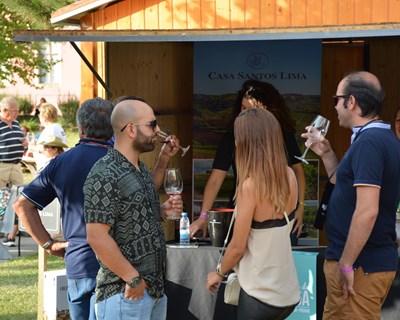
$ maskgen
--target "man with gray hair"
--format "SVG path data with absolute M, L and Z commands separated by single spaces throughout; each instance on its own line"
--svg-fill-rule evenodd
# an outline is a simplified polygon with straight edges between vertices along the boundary
M 95 319 L 94 308 L 94 292 L 99 265 L 95 255 L 86 239 L 86 233 L 83 204 L 83 185 L 88 174 L 95 162 L 104 156 L 111 147 L 108 141 L 114 133 L 109 119 L 113 108 L 112 103 L 97 97 L 84 102 L 77 111 L 77 121 L 80 138 L 79 143 L 73 148 L 63 153 L 52 160 L 36 179 L 23 189 L 22 194 L 14 205 L 14 209 L 35 241 L 49 253 L 58 256 L 65 257 L 68 286 L 68 301 L 72 319 Z M 63 233 L 65 242 L 54 241 L 41 222 L 38 212 L 52 202 L 55 198 L 59 199 L 61 205 Z M 163 147 L 159 157 L 167 159 L 178 151 L 179 145 L 171 144 Z
M 18 117 L 19 105 L 15 98 L 11 97 L 4 97 L 0 103 L 0 189 L 1 189 L 8 185 L 10 188 L 12 185 L 23 184 L 23 178 L 21 165 L 21 161 L 24 150 L 27 146 L 27 142 L 16 118 Z M 11 247 L 11 246 L 15 246 L 15 238 L 17 231 L 17 224 L 14 224 L 13 232 L 7 235 L 7 240 L 3 242 L 3 245 Z

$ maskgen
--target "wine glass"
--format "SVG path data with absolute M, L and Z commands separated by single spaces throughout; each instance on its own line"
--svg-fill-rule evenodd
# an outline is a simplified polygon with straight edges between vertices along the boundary
M 26 136 L 26 139 L 28 143 L 33 143 L 35 139 L 35 136 L 33 132 L 28 132 Z
M 327 119 L 320 115 L 317 115 L 314 119 L 310 124 L 307 133 L 308 131 L 308 138 L 306 142 L 305 143 L 306 148 L 304 152 L 301 157 L 296 156 L 294 157 L 302 161 L 307 164 L 309 164 L 305 158 L 306 155 L 309 149 L 313 143 L 318 142 L 321 137 L 321 136 L 325 136 L 328 131 L 329 126 L 331 121 Z
M 170 197 L 181 194 L 181 193 L 183 189 L 183 180 L 180 171 L 180 169 L 174 168 L 167 168 L 165 173 L 164 182 L 164 189 L 165 191 Z M 179 219 L 179 218 L 174 209 L 173 214 L 174 215 L 168 218 L 170 219 L 175 219 L 173 220 Z
M 168 137 L 171 135 L 165 132 L 160 130 L 160 131 L 157 132 L 157 136 L 163 140 L 159 141 L 162 143 L 166 143 L 169 141 L 166 141 L 167 137 Z M 187 152 L 190 148 L 190 145 L 188 145 L 188 146 L 184 148 L 185 147 L 179 146 L 179 147 L 182 151 L 182 156 L 181 154 L 182 158 Z

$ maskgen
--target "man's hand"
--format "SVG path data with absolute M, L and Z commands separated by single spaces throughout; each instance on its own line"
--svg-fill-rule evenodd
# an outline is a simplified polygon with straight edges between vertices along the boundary
M 143 279 L 142 278 L 141 283 L 138 287 L 134 288 L 133 288 L 128 285 L 125 286 L 125 296 L 124 294 L 125 299 L 132 300 L 138 300 L 142 298 L 144 294 L 144 291 L 147 286 L 147 285 Z
M 63 258 L 64 258 L 65 252 L 65 250 L 68 246 L 69 242 L 59 241 L 54 241 L 51 245 L 49 249 L 46 250 L 49 254 Z
M 183 207 L 183 202 L 181 196 L 182 195 L 175 195 L 168 198 L 163 204 L 161 208 L 161 215 L 164 220 L 168 217 L 170 216 L 174 216 L 178 215 L 178 216 L 182 213 Z
M 341 278 L 343 282 L 343 298 L 346 299 L 348 298 L 349 294 L 355 296 L 356 294 L 353 287 L 354 283 L 354 271 L 352 270 L 353 271 L 344 272 L 340 270 L 340 263 L 339 266 L 339 272 L 341 276 Z
M 175 155 L 178 152 L 180 144 L 179 143 L 179 139 L 177 139 L 177 137 L 173 135 L 167 137 L 165 141 L 166 141 L 161 149 L 160 154 L 160 155 L 163 154 L 166 156 L 171 157 Z
M 313 142 L 310 148 L 313 152 L 322 157 L 322 156 L 326 154 L 332 150 L 331 146 L 329 142 L 325 137 L 321 135 L 318 142 Z M 310 134 L 306 132 L 306 133 L 301 134 L 301 137 L 304 138 L 308 139 Z M 311 127 L 306 127 L 306 131 L 307 130 Z

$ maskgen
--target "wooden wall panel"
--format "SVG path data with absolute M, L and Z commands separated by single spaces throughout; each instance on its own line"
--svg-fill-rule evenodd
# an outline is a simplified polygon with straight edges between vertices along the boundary
M 385 38 L 371 39 L 369 40 L 370 62 L 370 71 L 378 76 L 382 83 L 386 94 L 385 103 L 382 116 L 383 119 L 390 122 L 393 126 L 394 124 L 395 113 L 400 104 L 399 76 L 400 72 L 400 38 Z
M 216 22 L 215 27 L 218 28 L 229 28 L 231 27 L 230 22 L 230 0 L 216 0 L 216 8 L 215 6 L 216 12 Z
M 193 45 L 189 43 L 128 43 L 108 43 L 108 54 L 110 58 L 107 65 L 108 83 L 114 94 L 113 100 L 122 95 L 136 95 L 144 98 L 153 109 L 161 114 L 158 118 L 161 126 L 166 126 L 179 138 L 182 145 L 185 146 L 192 143 L 192 125 L 193 119 L 192 110 L 193 88 Z M 171 165 L 181 168 L 186 184 L 186 192 L 184 192 L 185 202 L 191 212 L 192 151 L 182 158 L 179 154 L 172 159 Z M 151 168 L 153 167 L 159 150 L 160 145 L 156 151 L 144 155 L 140 158 Z
M 202 29 L 212 29 L 216 27 L 216 7 L 215 0 L 200 0 L 201 12 L 201 19 L 202 19 L 200 23 Z
M 322 8 L 322 4 L 320 0 L 307 0 L 306 3 L 305 12 L 306 18 L 304 26 L 305 25 L 315 26 L 318 25 L 322 25 L 323 23 L 322 19 L 323 15 L 321 14 Z
M 355 10 L 357 14 L 355 16 L 355 24 L 361 24 L 366 23 L 373 22 L 372 15 L 372 1 L 374 0 L 355 0 Z
M 372 0 L 372 20 L 376 23 L 380 23 L 384 22 L 388 20 L 388 16 L 389 0 Z
M 352 24 L 354 21 L 354 14 L 355 16 L 354 7 L 354 1 L 352 0 L 340 0 L 342 1 L 338 1 L 338 13 L 339 11 L 338 18 L 338 24 L 344 25 L 348 24 Z
M 173 0 L 173 16 L 172 14 L 173 20 L 173 28 L 176 29 L 187 29 L 188 27 L 187 23 L 188 9 L 191 6 L 187 4 L 186 0 Z
M 291 0 L 291 10 L 290 8 L 291 14 L 291 25 L 296 26 L 303 26 L 307 24 L 308 19 L 306 10 L 307 8 L 306 4 L 307 0 Z
M 131 11 L 132 9 L 131 16 L 131 23 L 132 29 L 136 29 L 141 30 L 145 29 L 145 13 L 144 9 L 145 5 L 145 0 L 130 0 L 131 4 Z
M 328 132 L 327 137 L 336 153 L 339 158 L 342 158 L 350 143 L 351 130 L 342 128 L 338 124 L 337 113 L 334 107 L 332 96 L 336 94 L 337 86 L 340 81 L 347 72 L 354 70 L 362 70 L 364 62 L 364 47 L 360 45 L 342 44 L 324 44 L 322 53 L 321 96 L 321 114 L 331 120 L 331 124 Z M 321 163 L 320 170 L 320 190 L 322 190 L 327 178 L 326 171 Z M 327 243 L 325 232 L 320 232 L 319 245 L 326 245 Z M 319 195 L 322 196 L 322 191 Z
M 243 14 L 245 17 L 245 19 L 241 25 L 242 26 L 238 25 L 239 28 L 259 28 L 261 25 L 261 16 L 265 14 L 261 11 L 261 8 L 260 1 L 256 0 L 248 0 L 244 2 L 242 6 Z M 236 10 L 240 10 L 240 7 L 236 8 L 237 7 L 233 8 Z M 239 14 L 238 12 L 237 15 Z
M 231 3 L 231 27 L 234 28 L 240 28 L 246 26 L 246 22 L 251 19 L 251 13 L 245 11 L 245 0 L 232 0 Z
M 164 30 L 175 29 L 253 28 L 305 27 L 362 24 L 375 24 L 387 22 L 399 23 L 400 19 L 400 0 L 263 0 L 132 0 L 123 0 L 98 11 L 104 13 L 104 21 L 92 21 L 96 28 L 112 28 L 125 29 L 128 25 L 127 19 L 131 18 L 131 29 L 143 30 L 156 29 Z M 112 19 L 117 19 L 118 26 L 114 25 Z M 101 15 L 95 15 L 96 19 L 101 19 Z
M 187 16 L 187 28 L 190 29 L 201 29 L 201 0 L 190 0 L 187 4 L 188 13 Z
M 146 0 L 145 3 L 144 13 L 145 15 L 145 29 L 159 29 L 159 25 L 158 21 L 159 17 L 158 6 L 158 0 Z
M 118 3 L 117 3 L 116 7 L 117 13 L 117 28 L 120 30 L 125 30 L 123 29 L 130 30 L 131 28 L 131 13 L 132 11 L 131 6 L 131 2 L 129 1 L 123 1 Z
M 115 6 L 111 6 L 104 9 L 104 29 L 107 30 L 113 30 L 118 29 L 117 26 L 117 21 L 118 23 L 117 16 L 117 5 L 113 5 Z
M 277 0 L 276 13 L 276 27 L 281 27 L 290 26 L 291 24 L 291 13 L 290 0 L 279 0 L 278 2 Z
M 173 0 L 165 0 L 167 1 L 163 1 L 158 5 L 159 17 L 159 29 L 173 29 L 173 14 L 176 10 L 173 7 Z

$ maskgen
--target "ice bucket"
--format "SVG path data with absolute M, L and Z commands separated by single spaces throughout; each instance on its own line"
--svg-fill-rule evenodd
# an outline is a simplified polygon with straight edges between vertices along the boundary
M 208 229 L 211 242 L 213 246 L 218 247 L 222 247 L 227 234 L 229 226 L 233 213 L 233 209 L 214 209 L 207 211 L 208 217 Z

